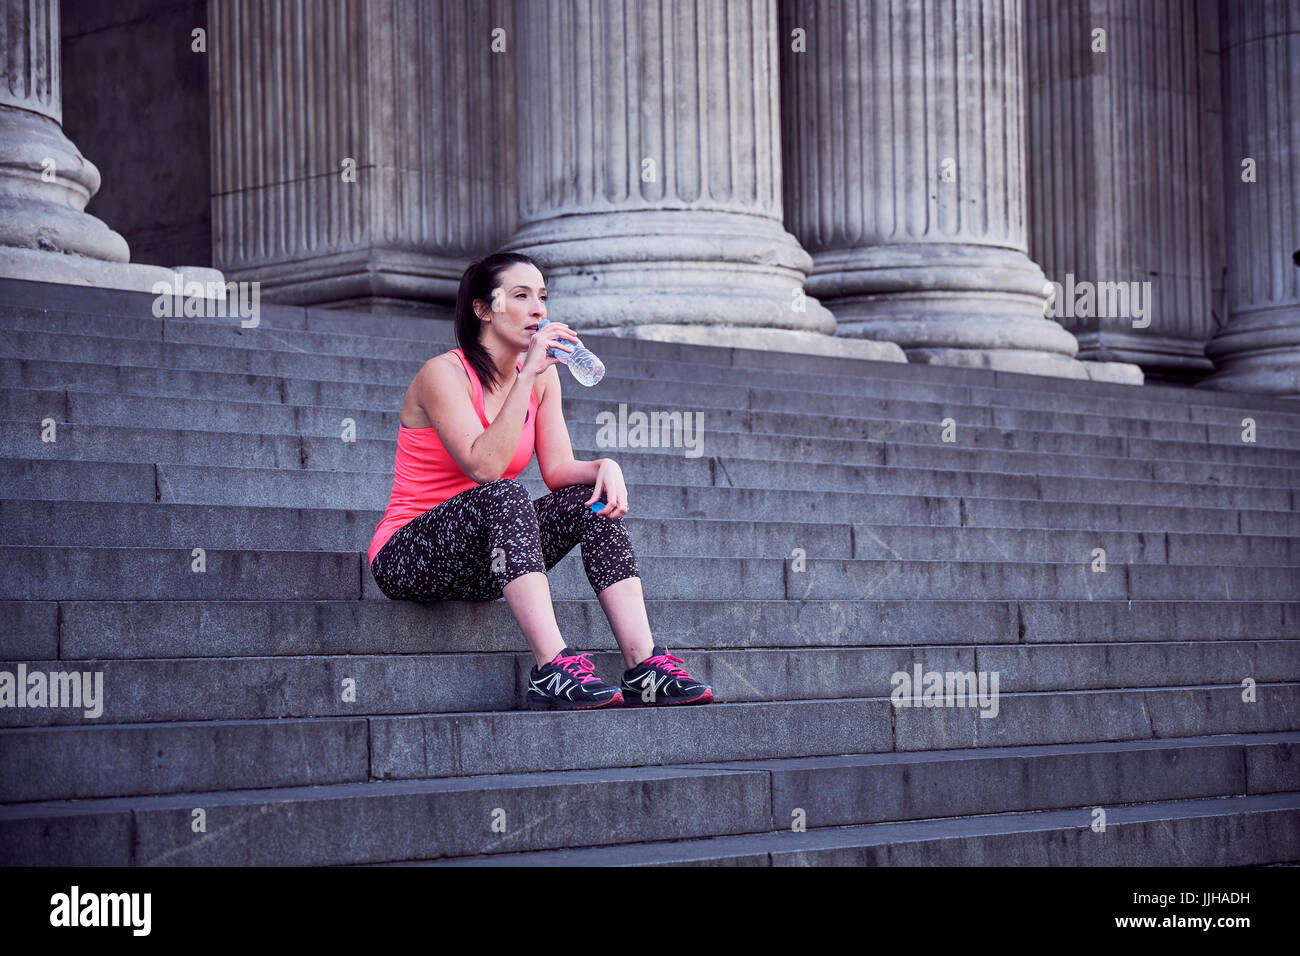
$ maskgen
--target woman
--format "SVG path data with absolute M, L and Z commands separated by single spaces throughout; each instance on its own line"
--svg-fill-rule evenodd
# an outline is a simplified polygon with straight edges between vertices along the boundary
M 527 698 L 529 709 L 592 709 L 601 707 L 709 703 L 712 689 L 691 677 L 651 636 L 635 555 L 621 518 L 627 511 L 627 492 L 619 466 L 611 459 L 575 461 L 562 411 L 560 378 L 547 348 L 574 351 L 560 337 L 579 338 L 565 323 L 537 327 L 546 316 L 544 277 L 531 258 L 504 252 L 472 264 L 461 277 L 454 324 L 459 348 L 427 360 L 410 385 L 401 410 L 393 487 L 386 512 L 368 549 L 372 575 L 384 595 L 396 600 L 490 600 L 504 595 L 535 657 Z M 588 657 L 566 646 L 554 616 L 546 573 L 579 542 L 585 573 L 606 614 L 628 667 L 618 688 L 599 680 Z M 516 478 L 531 462 L 535 444 L 542 476 L 551 493 L 534 501 Z M 590 509 L 603 493 L 607 504 L 597 513 Z

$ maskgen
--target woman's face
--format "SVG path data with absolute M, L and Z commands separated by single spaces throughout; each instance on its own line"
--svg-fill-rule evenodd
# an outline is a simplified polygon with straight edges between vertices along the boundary
M 500 285 L 494 291 L 490 315 L 491 325 L 500 339 L 517 346 L 519 351 L 525 351 L 539 323 L 546 318 L 546 294 L 543 277 L 537 268 L 527 263 L 515 263 L 501 273 Z

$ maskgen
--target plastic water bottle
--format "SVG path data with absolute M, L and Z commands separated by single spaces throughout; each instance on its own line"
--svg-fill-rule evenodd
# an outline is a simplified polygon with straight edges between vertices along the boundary
M 557 358 L 566 365 L 580 384 L 590 387 L 600 382 L 605 373 L 605 366 L 595 355 L 579 342 L 573 342 L 567 339 L 559 340 L 575 346 L 573 353 L 567 353 L 552 347 L 548 349 L 548 355 Z M 551 321 L 545 318 L 539 325 L 539 330 Z

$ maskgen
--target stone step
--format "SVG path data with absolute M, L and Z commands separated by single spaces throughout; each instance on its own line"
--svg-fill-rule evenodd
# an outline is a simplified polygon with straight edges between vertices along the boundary
M 895 399 L 865 397 L 859 394 L 830 394 L 816 391 L 702 384 L 697 380 L 674 381 L 610 377 L 586 400 L 616 411 L 620 401 L 663 412 L 664 397 L 689 395 L 692 401 L 672 406 L 708 415 L 709 426 L 716 427 L 724 413 L 791 413 L 856 420 L 875 419 L 895 425 L 901 420 L 928 423 L 936 435 L 942 420 L 950 417 L 962 427 L 985 425 L 1049 431 L 1060 430 L 1104 436 L 1122 435 L 1243 445 L 1243 421 L 1249 417 L 1256 425 L 1255 445 L 1300 449 L 1300 430 L 1293 420 L 1265 411 L 1244 415 L 1217 416 L 1213 422 L 1178 420 L 1157 420 L 1130 409 L 1108 415 L 1065 410 L 1044 411 L 998 405 L 958 404 Z M 228 371 L 399 386 L 404 390 L 421 365 L 419 361 L 323 356 L 300 352 L 243 349 L 147 340 L 102 338 L 65 333 L 6 330 L 0 336 L 0 355 L 42 361 L 75 361 L 91 353 L 107 364 Z M 566 399 L 586 391 L 570 383 Z
M 836 599 L 1010 599 L 1283 600 L 1296 596 L 1300 570 L 1296 566 L 1230 567 L 1219 565 L 1107 565 L 1106 570 L 1094 570 L 1090 553 L 1070 562 L 1017 561 L 887 560 L 806 557 L 801 568 L 785 558 L 680 557 L 638 554 L 637 563 L 645 592 L 665 600 L 744 599 L 821 600 Z M 40 601 L 56 594 L 62 600 L 387 599 L 375 584 L 363 552 L 202 549 L 203 571 L 195 567 L 200 558 L 191 548 L 119 548 L 0 545 L 0 601 Z M 577 600 L 592 593 L 580 560 L 562 560 L 547 572 L 553 596 Z
M 1300 683 L 1257 684 L 1255 701 L 1245 704 L 1239 682 L 1227 685 L 999 694 L 997 717 L 984 718 L 977 707 L 897 707 L 887 698 L 714 704 L 672 708 L 623 708 L 572 713 L 526 711 L 116 724 L 0 729 L 8 771 L 0 783 L 0 803 L 410 779 L 872 753 L 1140 740 L 1221 734 L 1294 731 L 1300 727 Z
M 163 321 L 152 314 L 156 296 L 149 293 L 0 278 L 0 301 L 15 308 L 52 312 L 67 312 Z M 260 321 L 269 328 L 344 332 L 369 336 L 421 340 L 432 334 L 431 330 L 445 330 L 451 335 L 450 308 L 446 319 L 433 319 L 399 315 L 386 315 L 268 302 L 260 302 Z M 236 324 L 229 315 L 184 316 L 186 321 L 224 326 Z
M 1254 564 L 1250 556 L 1290 555 L 1300 516 L 1287 512 L 966 497 L 955 499 L 893 494 L 864 494 L 849 502 L 846 493 L 827 494 L 819 511 L 795 508 L 768 521 L 745 515 L 704 517 L 729 510 L 713 489 L 689 489 L 685 500 L 708 505 L 685 518 L 673 518 L 683 499 L 679 489 L 672 508 L 665 504 L 672 493 L 661 485 L 638 486 L 638 512 L 621 519 L 637 529 L 639 545 L 649 553 L 705 553 L 704 537 L 722 535 L 749 554 L 789 554 L 795 545 L 826 556 L 921 558 L 955 553 L 944 548 L 981 547 L 957 530 L 966 529 L 1000 543 L 1022 534 L 1020 546 L 1033 549 L 1068 530 L 1086 536 L 1104 534 L 1106 547 L 1134 563 L 1194 563 L 1201 534 L 1219 535 L 1223 561 Z M 367 549 L 383 510 L 15 498 L 0 499 L 0 521 L 14 544 L 83 544 L 126 547 L 144 540 L 181 545 L 201 537 L 217 548 L 258 548 L 293 541 L 333 550 Z M 751 505 L 760 505 L 775 493 L 743 493 Z M 905 528 L 917 541 L 890 539 L 892 528 Z M 520 479 L 535 494 L 546 494 L 545 487 L 526 476 Z M 675 535 L 684 520 L 699 531 L 698 536 Z M 859 520 L 863 513 L 880 518 L 869 525 Z M 925 549 L 932 540 L 938 550 L 927 555 Z M 921 549 L 904 555 L 899 546 Z
M 1095 410 L 1107 414 L 1186 418 L 1189 409 L 1264 408 L 1300 416 L 1300 407 L 1292 400 L 1172 386 L 1127 386 L 970 369 L 928 366 L 918 373 L 917 367 L 893 363 L 773 353 L 760 350 L 728 349 L 623 340 L 584 332 L 584 339 L 603 346 L 606 354 L 636 357 L 639 377 L 650 377 L 647 366 L 712 365 L 717 369 L 704 376 L 709 382 L 752 385 L 752 372 L 763 371 L 763 380 L 793 390 L 804 390 L 808 372 L 817 374 L 819 391 L 847 390 L 851 394 L 890 380 L 942 388 L 997 389 L 997 404 L 1011 404 L 1037 385 L 1048 401 L 1057 397 L 1057 385 L 1068 385 L 1073 393 L 1082 385 L 1094 405 L 1115 403 Z M 280 322 L 264 314 L 260 326 L 246 330 L 230 319 L 157 319 L 144 307 L 129 318 L 84 311 L 54 311 L 37 302 L 36 307 L 0 307 L 0 328 L 205 344 L 220 347 L 289 350 L 313 354 L 387 359 L 396 351 L 432 354 L 455 347 L 453 323 L 421 320 L 395 327 L 387 318 L 356 314 L 330 328 L 309 328 L 301 312 Z M 679 380 L 692 383 L 699 381 L 699 371 L 673 370 Z M 946 399 L 984 406 L 986 401 L 950 397 Z M 339 318 L 346 314 L 307 310 L 318 315 Z M 400 342 L 391 341 L 395 328 L 400 330 Z M 366 331 L 373 326 L 382 336 Z M 864 382 L 863 369 L 871 370 Z M 1225 413 L 1215 420 L 1228 421 Z
M 790 556 L 796 546 L 820 557 L 919 560 L 990 560 L 1014 555 L 1021 560 L 1057 560 L 1103 547 L 1110 564 L 1225 564 L 1259 566 L 1300 564 L 1300 539 L 1292 535 L 1003 527 L 946 526 L 938 522 L 923 525 L 843 524 L 785 521 L 709 520 L 628 515 L 622 519 L 639 554 L 707 557 Z M 10 545 L 132 547 L 143 541 L 166 547 L 194 545 L 227 549 L 275 550 L 290 540 L 302 550 L 366 550 L 383 512 L 204 505 L 122 503 L 12 499 L 0 501 L 0 521 Z
M 151 298 L 0 280 L 0 525 L 0 670 L 102 674 L 104 712 L 0 707 L 0 863 L 325 864 L 555 862 L 562 853 L 612 853 L 616 862 L 767 862 L 980 856 L 1007 862 L 1089 862 L 1093 806 L 1106 806 L 1112 826 L 1151 842 L 1141 862 L 1184 862 L 1169 834 L 1208 840 L 1202 851 L 1250 864 L 1297 858 L 1300 728 L 1300 480 L 1300 402 L 1171 386 L 1125 386 L 998 372 L 584 337 L 611 370 L 598 391 L 561 378 L 578 456 L 618 455 L 634 494 L 631 517 L 655 636 L 715 687 L 721 702 L 707 707 L 555 715 L 518 710 L 531 657 L 506 602 L 392 603 L 376 590 L 363 554 L 389 496 L 400 398 L 423 357 L 451 347 L 451 323 L 267 305 L 255 330 L 228 318 L 155 319 Z M 623 666 L 576 555 L 551 571 L 560 628 L 610 680 Z M 597 433 L 597 414 L 627 411 L 706 413 L 705 445 L 615 449 Z M 999 676 L 997 697 L 965 707 L 894 706 L 891 675 L 913 668 Z M 521 481 L 534 498 L 547 493 L 534 460 Z M 40 443 L 38 422 L 55 417 L 61 444 Z M 499 806 L 512 824 L 504 836 L 482 823 Z M 809 833 L 789 833 L 794 806 L 808 812 Z M 209 812 L 209 836 L 192 833 L 191 811 Z M 940 442 L 943 417 L 957 420 L 957 442 Z M 192 547 L 206 548 L 204 574 L 191 571 Z M 1255 419 L 1258 442 L 1242 442 L 1242 418 Z M 1090 570 L 1093 548 L 1106 549 L 1107 572 Z M 356 423 L 358 442 L 340 441 L 342 418 Z M 358 700 L 339 700 L 344 678 L 356 680 Z
M 1106 808 L 1108 826 L 1121 826 L 1133 803 L 1274 794 L 1300 789 L 1296 771 L 1300 737 L 1293 733 L 899 754 L 888 753 L 697 766 L 623 768 L 317 786 L 19 804 L 0 807 L 0 865 L 329 865 L 492 856 L 504 863 L 515 853 L 580 846 L 612 847 L 631 860 L 651 842 L 753 833 L 788 833 L 798 810 L 809 835 L 834 834 L 835 828 L 876 823 L 1069 808 L 1092 825 L 1094 806 Z M 207 833 L 195 834 L 191 825 L 195 806 L 205 809 Z
M 645 601 L 652 632 L 670 648 L 758 649 L 936 645 L 963 642 L 977 645 L 1300 639 L 1300 603 L 1229 601 L 1015 601 L 928 599 L 912 601 L 865 599 L 839 601 L 722 600 L 668 601 L 651 596 Z M 268 601 L 46 601 L 0 602 L 0 660 L 246 657 L 314 655 L 520 652 L 522 636 L 506 602 Z M 599 610 L 591 600 L 555 600 L 556 623 L 585 651 L 612 650 L 616 644 Z
M 917 444 L 894 441 L 862 441 L 714 431 L 707 436 L 708 457 L 724 460 L 735 458 L 798 464 L 880 465 L 933 468 L 937 466 L 1004 473 L 1122 478 L 1238 485 L 1300 487 L 1300 468 L 1180 460 L 1154 461 L 1097 455 Z M 42 418 L 0 420 L 0 457 L 46 460 L 98 460 L 200 464 L 215 462 L 240 467 L 310 468 L 321 470 L 381 472 L 391 468 L 397 446 L 396 438 L 363 438 L 349 443 L 334 437 L 74 423 L 57 421 L 57 441 L 40 441 Z M 601 447 L 600 425 L 589 423 L 568 426 L 574 455 L 588 460 L 607 456 L 612 449 Z M 628 447 L 614 452 L 625 461 L 653 451 Z M 539 474 L 535 457 L 531 470 Z
M 621 457 L 622 471 L 642 513 L 681 516 L 682 498 L 722 489 L 732 499 L 765 491 L 807 500 L 804 506 L 820 510 L 829 496 L 898 491 L 951 498 L 968 495 L 986 498 L 1165 505 L 1191 500 L 1204 507 L 1295 512 L 1300 501 L 1296 488 L 1253 485 L 1204 484 L 1088 476 L 1080 477 L 879 465 L 849 465 L 775 462 L 753 459 L 682 458 L 672 454 L 646 451 Z M 333 471 L 303 468 L 247 468 L 212 465 L 20 458 L 0 458 L 0 474 L 7 480 L 12 497 L 259 505 L 327 508 L 346 502 L 355 507 L 384 510 L 391 494 L 392 471 Z M 518 477 L 534 498 L 547 494 L 536 461 Z M 659 513 L 646 490 L 656 485 L 677 491 L 671 509 Z M 78 475 L 95 475 L 105 486 L 86 489 Z M 861 518 L 861 511 L 839 520 Z M 748 514 L 763 518 L 769 515 L 748 510 Z
M 48 404 L 8 415 L 30 421 L 35 417 L 68 418 L 67 398 L 60 393 L 67 388 L 103 393 L 184 399 L 203 394 L 235 402 L 334 407 L 331 426 L 344 415 L 356 417 L 356 408 L 378 410 L 387 416 L 380 439 L 396 434 L 397 410 L 407 387 L 347 382 L 309 381 L 302 379 L 208 371 L 121 367 L 73 362 L 31 361 L 0 357 L 0 380 L 21 387 L 56 393 L 48 396 Z M 1078 454 L 1082 448 L 1114 459 L 1189 459 L 1211 462 L 1294 466 L 1293 449 L 1263 447 L 1257 443 L 1211 444 L 1102 433 L 1085 435 L 1000 428 L 995 430 L 977 427 L 963 429 L 963 442 L 1000 450 L 1034 450 Z M 870 434 L 852 422 L 833 420 L 828 427 L 825 417 L 788 413 L 779 420 L 782 428 L 799 430 L 814 422 L 829 435 L 770 435 L 779 442 L 855 443 Z M 882 436 L 871 441 L 914 437 L 927 446 L 935 444 L 934 419 L 913 423 L 899 421 L 896 414 L 875 428 Z M 585 428 L 595 434 L 596 414 L 611 407 L 583 397 L 585 393 L 571 389 L 565 393 L 566 408 L 579 410 L 568 413 L 570 429 Z M 757 443 L 763 433 L 753 431 L 754 416 L 737 418 L 730 408 L 731 432 L 711 424 L 709 434 L 748 434 Z M 1048 407 L 1053 399 L 1050 394 L 1028 393 L 1025 400 L 1034 408 Z M 983 400 L 986 405 L 999 404 L 1002 398 L 991 393 Z M 1069 398 L 1062 407 L 1075 411 L 1078 401 Z M 825 454 L 809 454 L 805 457 L 836 460 Z M 156 422 L 156 409 L 150 409 L 147 420 Z M 769 421 L 772 415 L 758 415 L 758 423 Z M 1198 406 L 1188 406 L 1190 415 Z
M 673 381 L 696 397 L 713 396 L 711 404 L 732 407 L 784 409 L 814 401 L 813 410 L 831 412 L 847 407 L 843 399 L 888 398 L 899 416 L 921 420 L 940 417 L 936 401 L 982 411 L 992 406 L 1012 406 L 1026 412 L 1080 412 L 1077 399 L 1023 391 L 1018 394 L 977 394 L 973 387 L 923 386 L 906 381 L 832 378 L 810 393 L 804 373 L 780 370 L 765 371 L 762 390 L 756 389 L 753 371 L 719 366 L 701 383 L 699 365 L 659 362 L 649 369 L 643 362 L 621 374 L 617 368 L 608 370 L 602 391 L 620 393 L 638 383 L 664 386 Z M 127 319 L 75 313 L 53 313 L 30 310 L 0 310 L 0 325 L 16 330 L 36 331 L 235 348 L 301 352 L 332 357 L 391 360 L 394 341 L 355 335 L 266 328 L 246 329 L 183 320 Z M 1208 404 L 1141 403 L 1136 409 L 1130 401 L 1100 398 L 1089 404 L 1087 417 L 1132 418 L 1155 421 L 1212 422 L 1240 427 L 1241 415 L 1235 410 Z M 454 335 L 441 341 L 409 341 L 415 354 L 449 350 L 454 346 Z M 406 383 L 392 386 L 386 404 L 400 404 Z M 1282 427 L 1300 428 L 1300 412 L 1294 418 L 1277 420 Z M 916 390 L 923 387 L 930 393 L 923 398 Z M 765 401 L 766 391 L 781 390 Z M 963 410 L 963 419 L 969 419 L 971 412 Z M 1189 399 L 1199 394 L 1188 389 Z M 650 397 L 662 395 L 662 387 Z
M 0 707 L 0 727 L 136 723 L 415 714 L 524 709 L 533 659 L 529 653 L 368 655 L 95 661 L 47 660 L 3 665 L 23 689 L 26 675 L 69 675 L 47 680 L 81 681 L 74 706 Z M 1241 683 L 1247 677 L 1262 685 L 1300 681 L 1300 640 L 1276 641 L 1165 642 L 972 646 L 714 650 L 673 647 L 692 675 L 712 686 L 716 700 L 730 703 L 887 697 L 897 688 L 896 674 L 982 674 L 987 694 Z M 626 666 L 620 653 L 602 652 L 591 655 L 597 676 L 617 686 Z M 341 700 L 341 689 L 347 680 L 356 682 L 356 701 Z M 996 704 L 986 706 L 996 718 Z
M 1035 485 L 1052 479 L 1030 479 L 1029 498 L 943 493 L 931 495 L 825 491 L 812 495 L 799 491 L 778 489 L 666 485 L 641 480 L 635 484 L 637 513 L 649 516 L 774 521 L 858 522 L 868 513 L 883 523 L 925 523 L 927 513 L 935 515 L 934 523 L 994 527 L 1022 518 L 1024 527 L 1092 526 L 1133 531 L 1196 528 L 1219 533 L 1274 533 L 1292 536 L 1300 525 L 1300 514 L 1292 510 L 1222 507 L 1222 488 L 1194 497 L 1199 507 L 1135 501 L 1131 498 L 1101 502 L 1069 497 L 1063 484 L 1056 499 Z M 0 478 L 12 499 L 67 500 L 313 509 L 332 509 L 344 502 L 380 515 L 388 502 L 390 479 L 358 480 L 358 476 L 341 473 L 118 463 L 0 459 Z M 549 493 L 544 483 L 523 473 L 519 480 L 535 500 Z M 1018 476 L 1008 476 L 1008 484 L 1020 483 L 1026 492 Z M 985 488 L 985 494 L 1007 489 Z
M 593 866 L 960 866 L 965 867 L 1020 866 L 1226 867 L 1292 862 L 1300 857 L 1300 792 L 1107 807 L 1106 833 L 1093 831 L 1094 807 L 821 830 L 646 843 L 623 846 L 554 850 L 433 862 L 429 865 L 564 867 Z
M 1268 408 L 1293 415 L 1298 409 L 1295 400 L 1202 388 L 1152 384 L 1138 386 L 980 369 L 881 362 L 730 347 L 715 347 L 623 339 L 583 332 L 583 338 L 601 346 L 597 354 L 628 357 L 640 363 L 669 361 L 770 371 L 789 371 L 815 374 L 819 381 L 834 377 L 859 378 L 865 376 L 993 388 L 998 390 L 1033 389 L 1051 393 L 1081 395 L 1093 400 L 1110 397 L 1131 401 L 1160 401 L 1181 407 L 1193 399 L 1198 403 L 1233 408 Z M 260 310 L 262 324 L 269 329 L 301 329 L 403 339 L 408 343 L 454 342 L 452 322 L 266 303 Z M 137 317 L 151 316 L 155 296 L 15 280 L 2 280 L 0 301 L 52 311 L 88 312 Z M 230 317 L 193 318 L 192 321 L 234 327 Z

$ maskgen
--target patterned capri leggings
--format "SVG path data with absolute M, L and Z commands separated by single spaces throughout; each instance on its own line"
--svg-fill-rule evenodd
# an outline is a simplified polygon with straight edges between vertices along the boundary
M 379 589 L 390 599 L 418 601 L 460 600 L 485 601 L 502 597 L 504 585 L 527 572 L 551 570 L 579 542 L 585 574 L 596 593 L 625 578 L 640 576 L 635 555 L 622 519 L 611 520 L 595 514 L 584 504 L 594 493 L 594 484 L 570 485 L 532 501 L 525 486 L 512 479 L 500 479 L 463 491 L 405 524 L 383 545 L 370 567 Z

